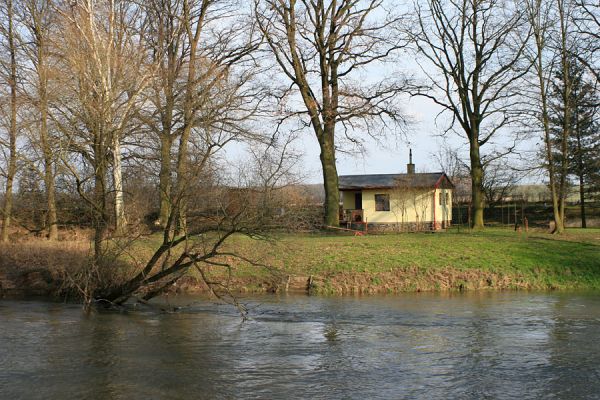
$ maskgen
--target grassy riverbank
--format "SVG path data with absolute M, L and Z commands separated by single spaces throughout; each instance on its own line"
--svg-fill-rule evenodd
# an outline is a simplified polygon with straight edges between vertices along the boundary
M 508 289 L 600 289 L 600 229 L 569 229 L 565 235 L 556 236 L 541 232 L 519 233 L 509 230 L 488 230 L 484 232 L 451 232 L 389 235 L 345 236 L 285 234 L 266 241 L 240 237 L 233 238 L 227 245 L 227 250 L 240 254 L 268 267 L 249 265 L 233 258 L 224 259 L 232 266 L 231 286 L 235 289 L 254 292 L 267 291 L 306 290 L 320 294 L 391 293 L 403 291 Z M 10 244 L 0 247 L 0 282 L 5 287 L 33 286 L 43 292 L 45 283 L 56 289 L 56 281 L 64 279 L 63 267 L 73 270 L 84 264 L 89 251 L 89 243 L 51 243 L 40 241 Z M 152 236 L 140 239 L 115 265 L 115 276 L 125 276 L 133 264 L 144 262 L 160 239 Z M 193 272 L 182 287 L 186 290 L 202 290 L 203 284 L 195 282 Z M 210 267 L 209 275 L 216 279 L 224 279 L 225 275 L 222 267 Z M 19 271 L 33 272 L 34 277 L 19 275 Z
M 235 248 L 280 268 L 284 273 L 294 276 L 313 276 L 313 290 L 320 293 L 363 293 L 434 290 L 491 289 L 571 289 L 575 288 L 600 289 L 600 229 L 580 230 L 573 229 L 560 237 L 539 232 L 523 234 L 508 230 L 489 230 L 481 233 L 457 232 L 387 235 L 375 235 L 360 237 L 338 236 L 287 235 L 279 238 L 275 245 L 238 239 Z

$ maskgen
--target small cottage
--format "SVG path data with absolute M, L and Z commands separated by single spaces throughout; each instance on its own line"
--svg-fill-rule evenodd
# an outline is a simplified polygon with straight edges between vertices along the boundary
M 344 175 L 339 177 L 339 187 L 342 204 L 340 219 L 342 223 L 351 224 L 368 224 L 369 228 L 405 230 L 438 230 L 449 226 L 452 219 L 452 194 L 454 186 L 446 174 L 442 172 L 430 173 L 416 173 L 411 154 L 406 174 Z

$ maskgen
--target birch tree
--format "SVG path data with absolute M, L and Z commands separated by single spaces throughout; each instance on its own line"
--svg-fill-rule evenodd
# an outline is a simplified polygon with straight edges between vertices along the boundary
M 69 139 L 70 150 L 81 157 L 80 162 L 88 165 L 92 175 L 81 175 L 76 165 L 64 160 L 66 165 L 75 177 L 78 192 L 89 203 L 95 217 L 95 235 L 94 239 L 96 260 L 101 257 L 103 241 L 106 235 L 110 221 L 109 209 L 107 203 L 111 191 L 107 174 L 112 169 L 116 231 L 123 231 L 125 223 L 121 169 L 121 141 L 128 128 L 143 91 L 152 77 L 153 70 L 145 65 L 144 54 L 137 43 L 144 38 L 143 25 L 139 23 L 140 12 L 134 3 L 116 0 L 86 0 L 73 5 L 62 5 L 60 12 L 62 19 L 62 27 L 65 36 L 60 49 L 62 60 L 61 84 L 65 91 L 61 102 L 55 109 L 56 121 Z M 86 191 L 85 184 L 93 178 L 93 197 Z

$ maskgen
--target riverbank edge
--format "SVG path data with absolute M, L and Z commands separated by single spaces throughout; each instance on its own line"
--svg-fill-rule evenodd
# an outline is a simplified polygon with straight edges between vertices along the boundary
M 294 275 L 282 273 L 274 273 L 267 275 L 256 275 L 234 276 L 229 285 L 234 294 L 288 293 L 314 295 L 369 295 L 420 292 L 436 292 L 504 290 L 600 290 L 593 282 L 587 284 L 571 274 L 569 268 L 565 269 L 564 276 L 545 276 L 542 270 L 534 280 L 521 274 L 494 273 L 475 269 L 463 270 L 447 267 L 443 269 L 398 268 L 385 272 L 339 272 L 316 275 Z M 67 288 L 64 274 L 52 269 L 38 268 L 9 274 L 0 270 L 0 298 L 43 297 L 57 299 L 77 297 L 75 292 Z M 172 286 L 168 292 L 172 294 L 206 294 L 210 292 L 208 286 L 201 280 L 193 276 L 185 276 Z
M 501 230 L 490 230 L 479 234 L 466 233 L 375 235 L 364 237 L 288 234 L 271 241 L 255 240 L 243 236 L 232 238 L 228 250 L 232 253 L 244 254 L 249 259 L 258 260 L 257 264 L 250 264 L 234 257 L 227 257 L 220 261 L 231 267 L 232 275 L 228 275 L 229 269 L 206 265 L 205 274 L 211 282 L 223 282 L 235 293 L 303 293 L 325 295 L 387 294 L 407 292 L 434 292 L 488 290 L 600 290 L 600 230 L 573 230 L 559 237 L 541 232 L 534 232 L 527 235 Z M 17 296 L 47 296 L 74 299 L 89 266 L 91 249 L 89 241 L 68 240 L 57 242 L 31 240 L 0 245 L 0 297 Z M 131 246 L 131 253 L 136 257 L 113 257 L 103 283 L 117 285 L 129 278 L 152 253 L 158 237 L 144 237 Z M 170 293 L 205 293 L 210 291 L 198 274 L 192 271 L 169 288 Z

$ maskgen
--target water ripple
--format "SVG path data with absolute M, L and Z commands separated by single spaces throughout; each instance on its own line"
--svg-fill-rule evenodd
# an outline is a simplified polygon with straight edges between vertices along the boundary
M 251 321 L 243 322 L 232 308 L 193 298 L 193 305 L 173 314 L 140 309 L 126 315 L 107 313 L 85 316 L 77 306 L 32 302 L 0 301 L 0 398 L 15 399 L 81 398 L 92 399 L 285 398 L 426 399 L 439 398 L 484 399 L 598 398 L 600 390 L 600 294 L 502 293 L 451 295 L 427 294 L 356 298 L 266 297 L 245 299 L 252 309 Z

